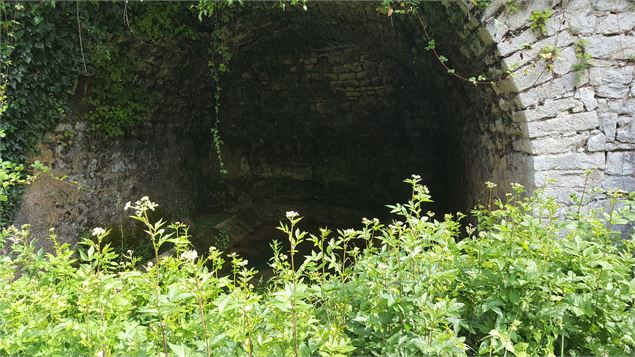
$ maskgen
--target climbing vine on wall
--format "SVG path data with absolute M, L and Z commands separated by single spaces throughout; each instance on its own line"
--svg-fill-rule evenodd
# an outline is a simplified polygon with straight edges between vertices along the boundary
M 171 48 L 183 40 L 197 41 L 208 39 L 210 78 L 215 88 L 212 121 L 212 140 L 221 165 L 221 170 L 226 173 L 221 155 L 222 140 L 219 130 L 220 118 L 221 78 L 230 69 L 231 49 L 229 41 L 232 36 L 227 27 L 233 10 L 241 4 L 230 0 L 223 2 L 202 0 L 196 5 L 177 3 L 150 5 L 130 2 L 109 3 L 59 2 L 50 0 L 38 3 L 16 3 L 0 1 L 0 109 L 1 120 L 0 158 L 21 165 L 32 152 L 44 134 L 69 115 L 68 104 L 71 98 L 77 99 L 84 111 L 82 118 L 88 122 L 95 133 L 111 137 L 121 135 L 132 125 L 146 118 L 157 100 L 140 77 L 154 66 L 143 51 L 156 47 Z M 20 194 L 19 185 L 8 192 L 8 199 L 0 207 L 0 226 L 10 222 Z M 211 30 L 198 28 L 194 21 L 183 21 L 188 18 L 196 19 L 197 14 L 201 22 L 212 23 Z M 305 1 L 291 0 L 277 3 L 283 8 L 285 4 L 305 4 Z
M 144 76 L 154 65 L 147 52 L 154 48 L 175 49 L 181 41 L 207 41 L 210 79 L 213 89 L 213 111 L 210 115 L 211 127 L 211 139 L 222 173 L 227 173 L 222 156 L 223 139 L 220 131 L 222 86 L 224 76 L 230 71 L 237 34 L 230 30 L 234 18 L 239 12 L 243 2 L 202 0 L 194 4 L 173 3 L 152 5 L 124 2 L 113 3 L 57 2 L 50 0 L 38 3 L 11 3 L 0 0 L 0 114 L 3 120 L 0 124 L 4 137 L 0 138 L 0 158 L 22 164 L 45 132 L 67 116 L 69 99 L 77 99 L 82 105 L 82 118 L 88 121 L 95 133 L 111 137 L 124 134 L 129 127 L 147 118 L 158 100 L 144 81 Z M 489 78 L 482 74 L 468 75 L 460 74 L 451 64 L 452 60 L 446 52 L 451 46 L 436 42 L 433 22 L 428 22 L 425 2 L 384 0 L 379 8 L 389 17 L 398 15 L 409 16 L 421 25 L 423 48 L 434 55 L 448 75 L 475 84 L 489 85 L 504 78 Z M 6 224 L 18 200 L 11 198 L 11 208 L 3 204 L 0 224 Z M 277 1 L 278 8 L 300 5 L 307 10 L 307 1 Z M 551 14 L 545 11 L 541 16 L 530 19 L 541 29 Z M 489 6 L 491 1 L 464 0 L 482 11 Z M 17 197 L 18 188 L 10 196 Z
M 70 3 L 56 4 L 51 1 L 21 4 L 1 1 L 0 6 L 0 73 L 2 73 L 2 108 L 0 130 L 4 133 L 0 141 L 0 159 L 17 163 L 22 163 L 46 130 L 48 130 L 67 113 L 66 100 L 69 92 L 73 87 L 79 71 L 79 58 L 72 55 L 79 52 L 75 34 L 71 29 L 76 13 Z M 7 191 L 8 200 L 0 205 L 0 226 L 8 223 L 16 207 L 20 191 L 19 185 Z

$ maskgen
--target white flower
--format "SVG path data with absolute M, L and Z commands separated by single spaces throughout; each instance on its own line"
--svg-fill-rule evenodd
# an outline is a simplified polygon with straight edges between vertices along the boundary
M 287 219 L 293 219 L 299 216 L 299 213 L 295 211 L 287 211 L 286 214 Z
M 247 312 L 251 311 L 253 307 L 252 305 L 247 305 L 244 307 L 244 311 Z
M 92 230 L 92 235 L 95 237 L 99 237 L 103 236 L 106 232 L 105 228 L 97 227 Z
M 420 180 L 421 178 L 421 176 L 419 175 L 414 175 L 413 173 L 412 178 L 416 180 Z
M 146 270 L 150 271 L 148 270 L 152 269 L 153 265 L 154 265 L 152 261 L 149 261 L 147 265 Z
M 343 231 L 344 235 L 353 235 L 355 232 L 355 230 L 351 229 L 346 229 Z
M 194 261 L 198 256 L 198 254 L 196 250 L 190 250 L 192 251 L 188 251 L 181 253 L 181 258 L 185 260 Z
M 155 203 L 149 200 L 148 196 L 143 196 L 140 200 L 136 201 L 133 205 L 131 202 L 127 202 L 124 207 L 124 210 L 133 209 L 135 210 L 135 216 L 139 216 L 143 215 L 146 211 L 151 210 L 149 211 L 154 211 L 158 205 Z

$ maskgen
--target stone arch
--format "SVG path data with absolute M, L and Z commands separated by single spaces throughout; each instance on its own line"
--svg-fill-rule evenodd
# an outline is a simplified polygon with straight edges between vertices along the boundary
M 547 194 L 555 196 L 559 202 L 568 203 L 571 193 L 581 194 L 585 186 L 631 191 L 635 189 L 635 138 L 633 128 L 633 75 L 635 68 L 632 58 L 635 54 L 635 3 L 627 1 L 572 0 L 567 1 L 544 0 L 526 3 L 514 13 L 507 12 L 503 1 L 494 2 L 483 15 L 484 27 L 494 40 L 504 69 L 512 71 L 515 75 L 496 89 L 502 97 L 513 103 L 515 121 L 521 124 L 526 135 L 516 146 L 531 157 L 531 170 L 534 174 L 531 187 L 547 185 Z M 547 20 L 545 32 L 542 36 L 530 27 L 530 15 L 535 11 L 549 10 L 554 14 Z M 557 47 L 557 55 L 551 69 L 539 53 Z M 580 62 L 580 53 L 575 51 L 583 51 L 590 59 L 588 66 L 576 69 L 574 65 Z M 592 204 L 601 205 L 605 203 L 603 196 L 597 196 Z M 589 180 L 585 183 L 584 170 L 590 170 Z
M 414 173 L 421 174 L 440 203 L 437 208 L 441 210 L 466 210 L 479 200 L 486 180 L 502 183 L 500 191 L 509 190 L 505 184 L 513 181 L 529 185 L 532 181 L 527 154 L 519 150 L 516 144 L 524 138 L 523 128 L 513 120 L 511 100 L 501 100 L 492 86 L 477 86 L 449 77 L 431 54 L 423 51 L 421 27 L 410 17 L 389 18 L 377 12 L 375 3 L 315 3 L 305 13 L 301 11 L 258 26 L 254 32 L 245 25 L 232 75 L 228 80 L 224 117 L 227 149 L 230 171 L 240 177 L 261 175 L 277 179 L 290 178 L 310 182 L 314 196 L 336 196 L 346 192 L 345 199 L 362 201 L 372 195 L 377 205 L 407 194 L 399 190 L 402 178 Z M 428 4 L 430 27 L 435 29 L 440 44 L 460 71 L 500 76 L 502 71 L 492 36 L 484 30 L 469 8 L 451 2 Z M 268 149 L 274 150 L 268 155 L 275 158 L 276 142 L 289 141 L 279 132 L 286 130 L 293 135 L 300 134 L 308 126 L 312 126 L 298 142 L 323 142 L 330 132 L 341 132 L 341 137 L 334 137 L 346 148 L 343 162 L 322 147 L 314 152 L 329 163 L 321 166 L 311 159 L 296 158 L 286 164 L 266 160 Z M 397 133 L 392 143 L 399 158 L 382 157 L 388 147 L 363 140 L 370 139 L 390 140 L 387 133 Z M 259 144 L 250 142 L 244 133 L 253 130 L 262 134 Z M 253 126 L 259 114 L 267 117 L 267 127 Z M 363 160 L 352 156 L 379 150 Z M 244 150 L 245 141 L 254 145 L 251 155 Z M 259 102 L 274 103 L 270 108 L 259 107 Z M 328 190 L 337 184 L 340 192 Z M 404 164 L 398 169 L 390 162 Z M 293 150 L 303 152 L 302 144 Z
M 549 191 L 564 200 L 569 193 L 580 189 L 579 175 L 585 168 L 594 169 L 591 184 L 635 190 L 633 171 L 633 61 L 633 9 L 627 4 L 585 0 L 572 0 L 563 6 L 556 2 L 542 0 L 525 4 L 515 13 L 505 12 L 506 1 L 494 1 L 484 13 L 463 2 L 425 3 L 429 24 L 441 50 L 459 72 L 497 77 L 514 67 L 516 75 L 494 86 L 476 86 L 449 78 L 429 53 L 409 53 L 421 36 L 414 24 L 377 14 L 374 3 L 314 3 L 307 13 L 283 14 L 274 12 L 267 18 L 255 22 L 246 9 L 243 23 L 235 23 L 238 45 L 235 67 L 225 82 L 222 131 L 226 141 L 225 156 L 230 169 L 230 177 L 219 176 L 209 135 L 213 90 L 209 78 L 204 44 L 182 43 L 175 55 L 154 47 L 143 49 L 156 65 L 156 71 L 145 74 L 148 84 L 162 100 L 148 120 L 122 137 L 96 145 L 82 120 L 81 108 L 75 111 L 69 123 L 61 123 L 43 147 L 41 160 L 90 188 L 74 195 L 61 188 L 52 194 L 45 178 L 27 190 L 16 223 L 43 222 L 34 226 L 35 235 L 45 235 L 51 225 L 57 225 L 60 237 L 74 237 L 99 221 L 117 226 L 124 216 L 119 207 L 125 202 L 147 194 L 162 205 L 164 215 L 190 223 L 195 212 L 231 210 L 238 203 L 282 197 L 301 200 L 317 198 L 328 203 L 340 201 L 351 202 L 371 197 L 361 209 L 402 199 L 401 179 L 412 173 L 422 174 L 440 203 L 438 210 L 465 210 L 479 201 L 486 179 L 498 183 L 502 194 L 513 181 L 533 188 L 552 175 L 561 180 Z M 574 43 L 577 38 L 588 39 L 587 51 L 597 63 L 582 74 L 582 83 L 570 65 L 576 61 Z M 532 11 L 552 7 L 557 14 L 548 20 L 546 38 L 538 38 L 527 22 Z M 542 47 L 553 42 L 563 49 L 553 71 L 544 71 L 544 63 L 535 60 Z M 393 142 L 405 149 L 391 158 L 384 149 Z M 70 143 L 64 143 L 63 132 L 72 127 L 78 134 Z M 277 219 L 289 206 L 277 204 L 270 212 Z M 341 150 L 330 150 L 324 141 L 335 136 Z M 393 158 L 401 162 L 387 172 L 383 166 Z M 309 154 L 315 149 L 326 162 L 319 163 Z M 335 209 L 322 217 L 343 215 Z M 388 178 L 371 181 L 378 172 Z M 276 91 L 286 91 L 287 97 L 276 95 Z M 376 159 L 375 166 L 365 164 Z M 395 198 L 382 196 L 385 191 Z

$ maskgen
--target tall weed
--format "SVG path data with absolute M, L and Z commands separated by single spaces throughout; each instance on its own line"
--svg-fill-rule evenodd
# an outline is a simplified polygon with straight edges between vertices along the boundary
M 200 255 L 190 247 L 188 228 L 181 223 L 151 222 L 146 214 L 157 206 L 146 198 L 125 207 L 133 210 L 132 218 L 142 223 L 156 257 L 142 265 L 132 251 L 119 255 L 103 240 L 110 232 L 97 227 L 76 251 L 66 244 L 58 244 L 53 230 L 50 236 L 56 251 L 49 253 L 38 250 L 28 235 L 28 226 L 4 229 L 0 235 L 0 250 L 8 251 L 0 260 L 0 355 L 148 355 L 205 356 L 319 355 L 326 356 L 361 355 L 559 355 L 634 355 L 635 347 L 633 234 L 625 239 L 619 228 L 635 222 L 634 194 L 610 192 L 611 204 L 608 210 L 565 209 L 539 191 L 529 196 L 519 184 L 502 200 L 492 200 L 472 212 L 477 225 L 463 224 L 463 214 L 437 216 L 425 210 L 432 197 L 416 175 L 405 181 L 413 187 L 410 201 L 388 207 L 397 217 L 389 223 L 363 218 L 363 228 L 331 232 L 325 228 L 315 235 L 302 231 L 302 217 L 291 211 L 279 227 L 290 247 L 286 252 L 278 242 L 273 242 L 272 279 L 264 286 L 253 286 L 257 272 L 242 258 L 213 249 Z M 312 244 L 312 252 L 301 258 L 296 247 L 301 244 Z M 158 252 L 167 244 L 174 246 L 175 255 L 161 257 Z

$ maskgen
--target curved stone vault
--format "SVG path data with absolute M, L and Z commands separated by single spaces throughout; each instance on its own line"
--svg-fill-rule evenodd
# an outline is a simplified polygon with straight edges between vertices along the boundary
M 48 138 L 38 159 L 82 184 L 81 191 L 43 176 L 27 191 L 15 223 L 32 222 L 35 235 L 43 235 L 53 225 L 61 236 L 72 240 L 100 221 L 121 228 L 123 203 L 147 194 L 161 205 L 163 215 L 192 224 L 198 216 L 255 206 L 265 221 L 291 208 L 339 225 L 338 217 L 381 215 L 383 204 L 404 200 L 409 192 L 401 181 L 412 173 L 421 175 L 437 201 L 429 207 L 439 212 L 468 209 L 483 197 L 483 181 L 499 182 L 499 194 L 508 190 L 510 182 L 519 182 L 530 188 L 543 185 L 549 177 L 557 180 L 547 191 L 563 201 L 583 187 L 582 171 L 591 169 L 590 186 L 635 190 L 635 89 L 633 82 L 635 47 L 635 13 L 630 2 L 575 0 L 565 2 L 540 0 L 525 3 L 514 13 L 503 8 L 507 1 L 496 1 L 482 14 L 460 2 L 444 1 L 427 5 L 426 20 L 432 35 L 458 72 L 498 77 L 510 70 L 515 75 L 493 85 L 475 86 L 448 76 L 433 56 L 421 49 L 422 32 L 415 22 L 380 15 L 372 3 L 314 3 L 307 12 L 273 14 L 265 21 L 250 21 L 249 12 L 234 25 L 237 36 L 231 73 L 222 81 L 221 133 L 225 142 L 222 153 L 230 175 L 221 176 L 209 133 L 213 117 L 213 87 L 209 79 L 204 47 L 200 44 L 184 44 L 177 55 L 154 47 L 146 52 L 158 66 L 155 73 L 146 74 L 148 85 L 163 100 L 146 121 L 129 131 L 124 137 L 97 144 L 85 127 L 80 108 Z M 555 13 L 546 23 L 546 35 L 540 36 L 528 26 L 531 11 L 553 8 Z M 593 59 L 591 68 L 574 72 L 576 41 L 585 40 L 585 50 Z M 538 54 L 549 44 L 560 48 L 551 70 Z M 71 128 L 77 135 L 70 141 L 62 134 Z

